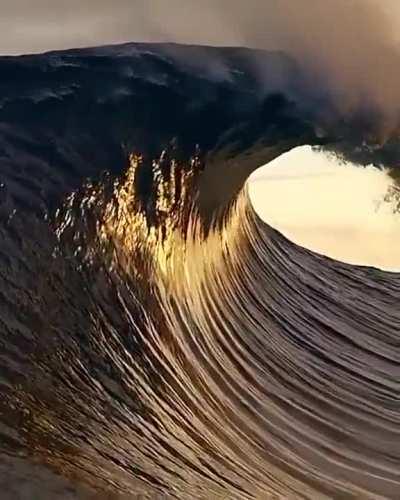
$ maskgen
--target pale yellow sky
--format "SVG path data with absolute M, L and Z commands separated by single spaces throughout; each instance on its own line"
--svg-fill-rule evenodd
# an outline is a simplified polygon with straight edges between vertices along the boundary
M 280 231 L 293 241 L 317 252 L 345 262 L 373 266 L 392 271 L 400 270 L 400 214 L 393 216 L 392 207 L 387 203 L 383 202 L 383 198 L 391 182 L 387 174 L 373 167 L 362 168 L 349 164 L 343 165 L 321 153 L 313 152 L 310 146 L 297 148 L 278 158 L 252 175 L 249 185 L 250 195 L 255 208 L 263 220 Z

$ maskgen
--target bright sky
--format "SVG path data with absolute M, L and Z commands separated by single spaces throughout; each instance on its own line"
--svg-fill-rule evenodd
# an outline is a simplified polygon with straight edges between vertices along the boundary
M 321 153 L 316 153 L 308 146 L 298 148 L 278 158 L 266 166 L 259 169 L 252 175 L 249 187 L 253 204 L 262 219 L 280 231 L 293 241 L 317 252 L 350 263 L 374 266 L 389 270 L 400 270 L 400 214 L 394 216 L 390 204 L 383 202 L 383 198 L 391 182 L 386 174 L 373 167 L 362 168 L 351 164 L 343 165 Z

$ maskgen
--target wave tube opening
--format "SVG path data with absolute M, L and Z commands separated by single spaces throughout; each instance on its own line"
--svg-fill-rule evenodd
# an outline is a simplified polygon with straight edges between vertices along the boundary
M 397 250 L 400 242 L 400 221 L 396 201 L 397 186 L 387 170 L 376 168 L 372 166 L 362 167 L 352 163 L 345 163 L 322 151 L 315 150 L 310 146 L 301 146 L 282 155 L 253 173 L 249 180 L 249 195 L 254 208 L 262 220 L 281 232 L 293 242 L 318 253 L 349 264 L 376 267 L 387 271 L 396 272 L 400 271 L 400 257 Z

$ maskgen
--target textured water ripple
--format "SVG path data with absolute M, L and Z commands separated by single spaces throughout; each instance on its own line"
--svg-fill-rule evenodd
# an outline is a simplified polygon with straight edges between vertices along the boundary
M 245 189 L 223 217 L 223 224 L 215 224 L 203 234 L 190 197 L 183 194 L 193 176 L 183 177 L 178 204 L 174 192 L 166 188 L 158 193 L 153 224 L 141 207 L 132 204 L 134 186 L 128 173 L 115 187 L 111 198 L 92 184 L 70 198 L 58 216 L 55 233 L 47 224 L 48 238 L 38 237 L 43 228 L 37 220 L 21 240 L 18 214 L 3 230 L 4 241 L 18 256 L 4 274 L 1 355 L 3 398 L 1 410 L 3 452 L 23 455 L 81 483 L 131 496 L 141 494 L 152 499 L 157 494 L 169 498 L 395 498 L 400 488 L 400 404 L 398 276 L 373 269 L 350 266 L 314 254 L 289 242 L 256 217 Z M 139 159 L 132 157 L 131 169 L 137 168 Z M 1 256 L 7 266 L 6 251 Z

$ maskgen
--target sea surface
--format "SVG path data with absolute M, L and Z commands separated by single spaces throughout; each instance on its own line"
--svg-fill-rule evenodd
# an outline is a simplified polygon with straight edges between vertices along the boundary
M 400 275 L 332 260 L 300 247 L 263 222 L 252 207 L 246 181 L 252 170 L 300 144 L 321 143 L 303 110 L 260 81 L 249 60 L 265 61 L 279 89 L 293 66 L 283 55 L 254 53 L 252 59 L 244 49 L 188 49 L 189 58 L 181 47 L 128 46 L 0 59 L 0 69 L 6 77 L 0 85 L 0 483 L 3 500 L 141 499 L 397 499 L 400 491 Z M 215 62 L 223 60 L 224 73 L 216 72 Z M 194 53 L 198 55 L 196 67 L 187 62 Z

